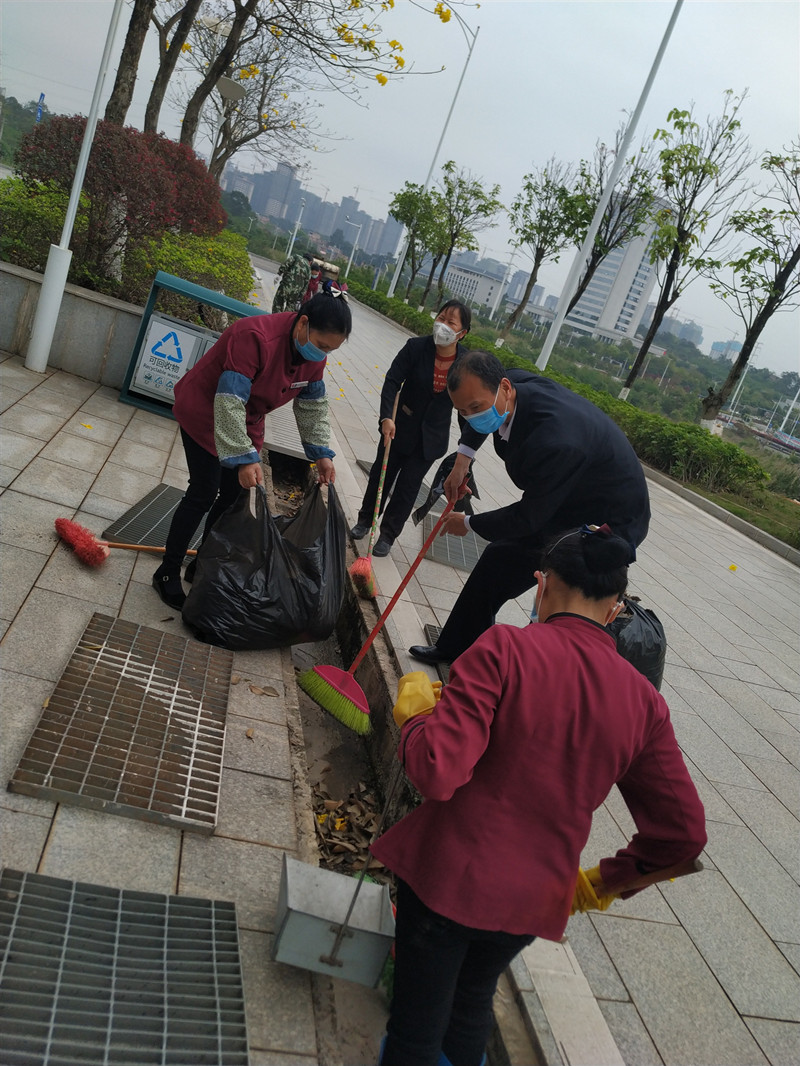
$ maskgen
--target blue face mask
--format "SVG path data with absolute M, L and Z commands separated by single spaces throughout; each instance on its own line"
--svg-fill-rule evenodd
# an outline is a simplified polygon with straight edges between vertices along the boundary
M 315 346 L 310 340 L 310 327 L 306 322 L 309 338 L 306 343 L 302 345 L 295 339 L 295 347 L 304 360 L 317 362 L 324 361 L 327 357 L 327 353 Z
M 492 406 L 486 410 L 472 415 L 465 416 L 467 421 L 473 429 L 479 433 L 487 435 L 496 431 L 505 421 L 508 415 L 508 410 L 500 414 L 495 405 L 499 391 L 499 385 Z

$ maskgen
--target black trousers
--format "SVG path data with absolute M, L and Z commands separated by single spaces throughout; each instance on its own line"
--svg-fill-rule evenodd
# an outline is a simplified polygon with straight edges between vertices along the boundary
M 427 460 L 419 449 L 405 456 L 397 452 L 393 443 L 389 456 L 380 509 L 383 516 L 380 526 L 380 534 L 393 544 L 411 513 L 424 477 L 434 460 Z M 384 453 L 384 445 L 381 437 L 375 460 L 370 470 L 367 487 L 358 515 L 358 523 L 371 526 L 373 518 Z
M 208 512 L 203 535 L 204 540 L 218 518 L 235 501 L 242 490 L 238 480 L 238 468 L 223 467 L 217 456 L 207 451 L 181 429 L 181 436 L 189 471 L 189 483 L 185 494 L 175 511 L 167 538 L 162 571 L 178 576 L 188 547 L 204 515 Z
M 469 928 L 452 921 L 429 909 L 404 882 L 399 881 L 397 894 L 396 947 L 394 990 L 381 1066 L 436 1066 L 442 1051 L 452 1066 L 480 1066 L 493 1025 L 492 1001 L 499 977 L 520 950 L 532 942 L 535 937 Z
M 496 613 L 504 603 L 521 595 L 536 585 L 534 574 L 538 568 L 543 545 L 538 538 L 508 538 L 491 542 L 485 549 L 464 586 L 438 638 L 437 647 L 451 659 L 458 657 L 486 630 L 495 623 Z

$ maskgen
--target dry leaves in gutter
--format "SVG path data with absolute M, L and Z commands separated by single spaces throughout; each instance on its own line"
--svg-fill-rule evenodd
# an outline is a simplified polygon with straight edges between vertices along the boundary
M 390 883 L 389 874 L 380 862 L 368 855 L 368 850 L 379 822 L 381 813 L 380 798 L 362 781 L 351 792 L 346 800 L 333 799 L 323 785 L 313 787 L 313 800 L 314 820 L 322 867 L 347 874 L 360 872 L 368 860 L 370 876 L 382 883 Z

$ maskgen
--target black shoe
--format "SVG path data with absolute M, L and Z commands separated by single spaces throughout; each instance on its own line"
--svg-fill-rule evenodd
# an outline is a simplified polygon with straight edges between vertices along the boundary
M 393 542 L 382 536 L 381 536 L 375 544 L 372 551 L 373 556 L 379 558 L 387 556 L 392 548 Z
M 413 646 L 409 648 L 409 653 L 411 657 L 419 661 L 430 665 L 434 665 L 441 662 L 451 662 L 452 658 L 448 655 L 440 650 L 436 644 L 429 646 Z
M 188 565 L 187 565 L 183 575 L 183 580 L 188 583 L 192 583 L 194 578 L 197 564 L 196 558 L 193 558 Z
M 362 539 L 369 533 L 371 526 L 363 523 L 356 523 L 350 530 L 350 535 L 356 540 Z
M 153 576 L 152 583 L 164 603 L 171 608 L 178 611 L 182 610 L 186 598 L 179 574 L 162 573 L 159 568 Z

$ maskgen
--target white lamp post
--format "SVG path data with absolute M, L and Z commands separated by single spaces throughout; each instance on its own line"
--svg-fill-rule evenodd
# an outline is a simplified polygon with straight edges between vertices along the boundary
M 353 244 L 350 256 L 344 276 L 345 280 L 349 273 L 350 267 L 351 267 L 363 224 L 357 224 L 350 221 L 349 217 L 346 217 L 345 222 L 350 225 L 356 227 L 357 231 Z
M 287 249 L 287 258 L 289 257 L 293 249 L 295 241 L 302 217 L 304 209 L 306 203 L 305 198 L 301 198 L 300 204 L 300 208 L 296 223 Z
M 101 94 L 108 70 L 110 55 L 123 6 L 123 0 L 116 0 L 113 10 L 87 121 L 81 149 L 72 186 L 59 245 L 51 244 L 35 315 L 25 365 L 27 369 L 41 373 L 46 370 L 72 255 L 69 247 L 88 161 L 97 124 Z
M 540 370 L 545 369 L 567 313 L 567 308 L 592 249 L 604 213 L 621 171 L 625 164 L 629 146 L 681 9 L 684 0 L 676 0 L 670 19 L 635 110 L 631 118 L 619 147 L 614 165 L 581 247 L 574 260 L 559 300 L 556 315 L 535 365 Z M 619 399 L 626 399 L 630 390 L 623 387 Z
M 455 10 L 451 9 L 451 13 L 456 17 L 465 37 L 469 42 L 469 48 L 466 60 L 440 136 L 422 192 L 428 189 L 436 162 L 469 64 L 480 27 L 473 32 Z M 388 297 L 393 298 L 404 263 L 408 242 L 404 236 L 398 255 L 398 261 L 387 292 Z

